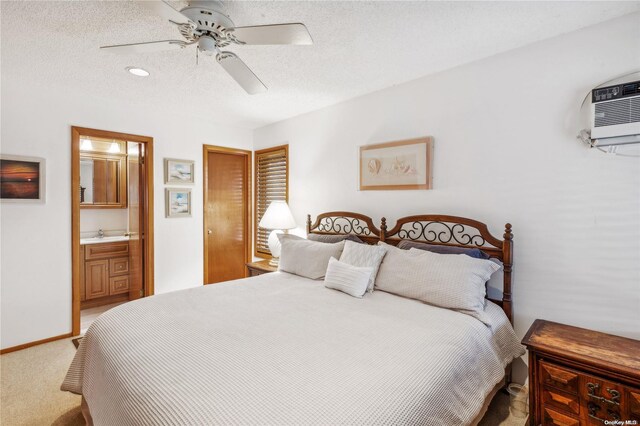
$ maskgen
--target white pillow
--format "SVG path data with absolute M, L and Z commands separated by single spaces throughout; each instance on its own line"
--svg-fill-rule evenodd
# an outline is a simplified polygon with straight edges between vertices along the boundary
M 372 267 L 358 267 L 339 261 L 332 257 L 329 261 L 325 277 L 325 287 L 338 290 L 345 293 L 361 299 L 366 292 L 372 275 L 374 270 Z
M 340 261 L 357 267 L 371 267 L 373 270 L 368 284 L 367 291 L 373 291 L 374 287 L 375 278 L 378 272 L 379 267 L 387 251 L 384 246 L 374 246 L 365 244 L 361 244 L 347 240 L 345 243 L 344 250 L 340 258 Z
M 277 233 L 276 235 L 278 239 L 281 244 L 284 239 L 297 240 L 305 240 L 306 238 L 293 234 L 287 233 L 288 234 L 282 233 Z
M 281 239 L 281 251 L 279 263 L 279 270 L 291 273 L 313 279 L 320 279 L 324 277 L 329 261 L 331 257 L 339 258 L 344 248 L 344 241 L 332 244 L 312 241 L 304 239 L 295 239 L 286 237 Z
M 440 254 L 414 249 L 408 251 L 397 249 L 388 251 L 378 271 L 375 288 L 405 297 L 418 300 L 441 307 L 460 311 L 472 315 L 487 324 L 484 312 L 486 291 L 485 284 L 494 272 L 500 269 L 499 265 L 489 260 L 471 258 L 463 254 Z

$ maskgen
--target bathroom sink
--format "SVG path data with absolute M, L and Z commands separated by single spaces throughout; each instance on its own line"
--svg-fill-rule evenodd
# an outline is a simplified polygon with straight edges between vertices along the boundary
M 80 244 L 83 245 L 91 244 L 106 243 L 124 241 L 128 241 L 130 237 L 126 236 L 106 236 L 101 238 L 100 237 L 82 238 L 81 237 Z

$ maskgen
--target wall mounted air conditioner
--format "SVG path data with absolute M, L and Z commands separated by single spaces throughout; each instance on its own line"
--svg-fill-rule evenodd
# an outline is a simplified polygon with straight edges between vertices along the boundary
M 607 146 L 640 143 L 640 80 L 592 90 L 591 121 L 591 138 L 595 146 Z

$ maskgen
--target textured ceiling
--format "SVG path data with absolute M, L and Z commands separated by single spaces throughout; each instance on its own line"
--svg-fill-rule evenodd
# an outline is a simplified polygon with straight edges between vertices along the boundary
M 195 49 L 123 56 L 99 50 L 100 45 L 128 43 L 179 38 L 178 30 L 133 1 L 1 2 L 2 70 L 4 84 L 14 79 L 79 92 L 98 99 L 105 98 L 127 101 L 151 109 L 177 110 L 224 124 L 254 128 L 327 106 L 357 96 L 486 57 L 639 10 L 639 2 L 316 2 L 227 2 L 227 11 L 237 26 L 293 22 L 305 22 L 314 40 L 314 46 L 237 46 L 229 48 L 240 56 L 270 89 L 266 94 L 249 96 L 209 57 L 200 56 L 200 64 L 196 66 Z M 152 73 L 148 78 L 133 77 L 123 70 L 132 65 L 143 67 Z M 187 3 L 171 2 L 178 9 Z

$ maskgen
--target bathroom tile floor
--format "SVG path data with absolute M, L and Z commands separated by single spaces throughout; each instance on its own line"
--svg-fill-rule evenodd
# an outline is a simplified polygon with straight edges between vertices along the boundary
M 108 310 L 121 304 L 126 302 L 117 303 L 81 310 L 81 335 L 84 335 L 86 331 L 95 319 L 100 315 Z

